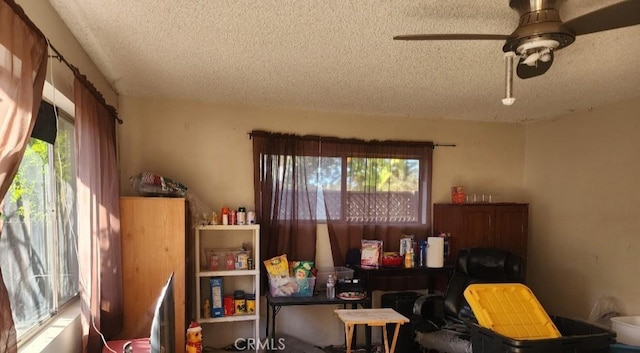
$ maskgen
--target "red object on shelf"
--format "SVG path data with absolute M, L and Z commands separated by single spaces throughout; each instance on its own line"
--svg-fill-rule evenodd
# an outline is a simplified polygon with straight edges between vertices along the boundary
M 382 258 L 382 266 L 389 267 L 396 267 L 400 266 L 403 262 L 403 257 L 396 253 L 391 253 L 393 254 L 384 254 Z
M 452 203 L 456 204 L 460 204 L 464 203 L 465 199 L 464 191 L 463 190 L 463 186 L 453 186 L 451 190 L 451 197 Z

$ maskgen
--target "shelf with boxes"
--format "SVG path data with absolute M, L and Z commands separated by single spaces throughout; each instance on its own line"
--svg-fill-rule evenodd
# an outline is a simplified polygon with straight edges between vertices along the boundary
M 258 263 L 260 247 L 259 240 L 260 227 L 256 224 L 250 225 L 208 225 L 196 227 L 195 236 L 195 285 L 197 316 L 197 321 L 202 324 L 211 323 L 239 322 L 244 321 L 253 322 L 253 330 L 254 338 L 259 338 L 259 302 L 255 296 L 259 287 L 260 273 Z

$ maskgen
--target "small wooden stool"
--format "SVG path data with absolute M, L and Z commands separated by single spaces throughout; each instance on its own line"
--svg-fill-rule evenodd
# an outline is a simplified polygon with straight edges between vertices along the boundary
M 346 352 L 351 353 L 351 348 L 354 329 L 355 325 L 359 324 L 363 324 L 371 326 L 381 326 L 383 330 L 385 353 L 394 353 L 395 348 L 400 326 L 401 325 L 410 321 L 409 319 L 390 308 L 383 308 L 381 309 L 338 309 L 334 310 L 340 320 L 344 322 L 345 326 L 346 344 Z M 388 342 L 386 324 L 396 323 L 393 339 L 390 347 Z

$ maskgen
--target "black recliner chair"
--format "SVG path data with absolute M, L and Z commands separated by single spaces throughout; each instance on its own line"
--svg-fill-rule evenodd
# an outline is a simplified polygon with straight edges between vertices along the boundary
M 449 281 L 446 292 L 444 296 L 429 295 L 419 298 L 414 305 L 414 315 L 411 322 L 416 334 L 416 340 L 424 349 L 433 349 L 443 352 L 471 352 L 470 338 L 467 332 L 465 321 L 477 322 L 470 307 L 463 294 L 468 285 L 475 283 L 524 283 L 524 265 L 521 257 L 506 250 L 495 248 L 468 248 L 459 251 L 453 274 Z

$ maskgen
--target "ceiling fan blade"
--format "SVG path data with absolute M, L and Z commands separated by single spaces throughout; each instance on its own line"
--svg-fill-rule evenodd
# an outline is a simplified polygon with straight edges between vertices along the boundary
M 415 34 L 411 35 L 400 35 L 392 37 L 395 40 L 505 40 L 510 37 L 507 35 L 482 34 Z
M 522 79 L 526 79 L 534 77 L 539 76 L 547 72 L 551 66 L 553 62 L 554 57 L 553 52 L 549 52 L 550 58 L 547 62 L 545 62 L 538 60 L 535 66 L 530 66 L 526 64 L 523 64 L 523 58 L 520 59 L 516 70 L 518 77 Z
M 640 1 L 636 0 L 626 0 L 610 6 L 600 9 L 565 22 L 564 26 L 573 32 L 576 36 L 598 32 L 640 24 Z

